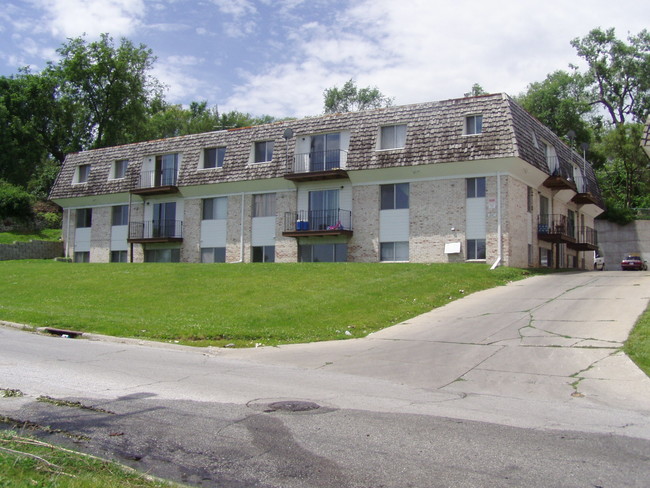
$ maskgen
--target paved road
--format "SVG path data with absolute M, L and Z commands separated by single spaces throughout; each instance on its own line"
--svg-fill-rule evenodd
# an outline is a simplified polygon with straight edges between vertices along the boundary
M 632 325 L 648 304 L 650 273 L 592 272 L 537 277 L 470 296 L 364 339 L 251 350 L 194 349 L 132 343 L 60 339 L 0 328 L 0 388 L 20 388 L 26 397 L 0 399 L 0 414 L 82 436 L 78 446 L 169 478 L 204 486 L 314 487 L 447 486 L 647 486 L 650 470 L 650 381 L 618 350 Z M 35 401 L 39 394 L 79 401 L 91 409 L 72 408 Z M 309 407 L 312 401 L 319 409 L 292 412 L 291 407 Z

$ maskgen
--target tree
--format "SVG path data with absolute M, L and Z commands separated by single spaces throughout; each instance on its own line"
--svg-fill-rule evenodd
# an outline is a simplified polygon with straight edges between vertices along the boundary
M 470 91 L 466 93 L 464 93 L 464 97 L 471 97 L 483 95 L 486 95 L 487 93 L 480 84 L 476 83 L 474 83 Z
M 127 143 L 139 139 L 145 130 L 149 103 L 158 96 L 161 90 L 160 84 L 148 74 L 152 68 L 155 58 L 151 50 L 142 45 L 136 47 L 128 40 L 122 37 L 119 46 L 115 46 L 112 38 L 107 34 L 102 34 L 99 40 L 89 43 L 82 37 L 71 39 L 57 51 L 62 57 L 57 65 L 50 65 L 48 69 L 61 81 L 60 92 L 61 100 L 80 106 L 77 115 L 82 116 L 86 138 L 91 141 L 91 147 L 96 148 Z
M 371 109 L 392 106 L 393 99 L 385 96 L 375 87 L 357 88 L 356 83 L 353 79 L 349 79 L 340 89 L 335 86 L 324 91 L 324 113 L 331 113 L 346 112 Z
M 191 102 L 189 108 L 185 108 L 180 105 L 168 105 L 163 102 L 156 105 L 154 113 L 150 115 L 147 126 L 146 136 L 142 140 L 164 138 L 225 129 L 245 127 L 273 122 L 275 118 L 268 116 L 254 117 L 247 113 L 235 111 L 220 113 L 217 106 L 209 108 L 206 101 L 196 102 Z
M 582 143 L 589 143 L 593 140 L 592 132 L 593 128 L 599 126 L 596 118 L 592 117 L 593 107 L 586 92 L 584 78 L 577 72 L 570 73 L 559 70 L 548 75 L 544 81 L 529 84 L 526 92 L 516 98 L 518 103 L 527 111 L 538 119 L 560 137 L 564 137 L 572 131 L 575 135 L 574 141 L 578 146 Z
M 608 160 L 598 171 L 598 179 L 604 196 L 612 206 L 628 209 L 637 207 L 650 208 L 650 170 L 648 166 L 649 161 L 641 144 L 644 128 L 642 124 L 633 124 L 629 123 L 616 126 L 604 136 L 603 140 L 596 149 L 601 151 L 609 156 Z
M 635 36 L 628 36 L 629 44 L 617 39 L 613 27 L 605 31 L 597 27 L 582 39 L 576 38 L 570 43 L 577 51 L 578 55 L 586 60 L 588 67 L 585 77 L 592 104 L 601 105 L 606 111 L 614 125 L 623 124 L 627 121 L 645 122 L 650 112 L 650 33 L 645 29 Z

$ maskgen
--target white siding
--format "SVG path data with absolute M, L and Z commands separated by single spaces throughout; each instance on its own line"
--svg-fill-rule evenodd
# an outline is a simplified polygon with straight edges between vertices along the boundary
M 128 250 L 127 240 L 128 230 L 128 225 L 121 225 L 119 226 L 111 226 L 111 240 L 110 249 L 118 251 Z
M 91 227 L 75 228 L 74 252 L 89 252 L 91 245 Z
M 486 203 L 485 198 L 468 198 L 466 201 L 466 239 L 486 239 Z
M 257 217 L 252 219 L 252 229 L 251 246 L 271 246 L 275 245 L 275 231 L 276 217 Z
M 380 211 L 380 229 L 379 238 L 380 242 L 400 242 L 409 240 L 409 209 L 395 209 L 393 210 L 384 210 Z
M 201 221 L 201 228 L 200 247 L 226 247 L 227 221 L 228 220 L 222 219 L 220 220 L 205 220 Z

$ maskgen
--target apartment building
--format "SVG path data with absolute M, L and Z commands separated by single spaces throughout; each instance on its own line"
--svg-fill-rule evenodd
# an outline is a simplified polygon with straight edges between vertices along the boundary
M 49 197 L 63 208 L 66 254 L 76 262 L 420 262 L 480 262 L 492 265 L 589 268 L 598 242 L 593 221 L 605 209 L 591 165 L 506 95 L 500 94 L 305 118 L 240 129 L 211 132 L 68 154 Z

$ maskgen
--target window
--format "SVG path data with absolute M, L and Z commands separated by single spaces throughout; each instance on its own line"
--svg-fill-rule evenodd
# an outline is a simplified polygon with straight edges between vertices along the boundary
M 155 249 L 145 250 L 144 257 L 144 262 L 156 262 L 163 263 L 176 262 L 180 262 L 180 248 L 174 248 L 172 249 Z
M 335 169 L 340 167 L 340 133 L 332 133 L 330 134 L 315 135 L 311 137 L 310 155 L 310 171 L 319 171 Z
M 176 185 L 178 172 L 179 160 L 178 154 L 168 154 L 156 156 L 155 182 L 155 186 L 172 186 Z
M 264 162 L 268 162 L 272 161 L 273 149 L 274 145 L 274 141 L 265 141 L 263 142 L 256 142 L 255 147 L 254 162 L 257 163 Z
M 485 239 L 468 239 L 466 244 L 467 250 L 467 260 L 486 260 L 486 243 Z
M 556 175 L 559 174 L 559 160 L 556 154 L 555 148 L 551 145 L 545 142 L 544 142 L 542 146 L 547 165 L 552 175 Z
M 225 263 L 226 251 L 226 247 L 217 247 L 213 248 L 201 248 L 201 263 Z
M 91 227 L 92 223 L 92 208 L 83 208 L 81 209 L 77 209 L 76 214 L 76 228 L 87 228 Z
M 203 199 L 203 211 L 202 220 L 222 220 L 227 219 L 227 204 L 228 200 L 227 197 L 218 197 L 214 198 Z
M 222 168 L 225 157 L 226 149 L 225 147 L 218 147 L 216 148 L 208 148 L 204 149 L 203 168 L 207 169 L 210 168 Z
M 384 242 L 380 244 L 380 261 L 409 261 L 409 244 L 406 240 L 405 242 Z
M 482 198 L 486 196 L 486 180 L 484 176 L 479 178 L 469 178 L 466 180 L 467 186 L 467 198 Z
M 473 115 L 471 116 L 467 116 L 465 122 L 465 134 L 468 135 L 482 134 L 482 115 Z
M 381 185 L 380 190 L 380 210 L 401 209 L 405 209 L 409 208 L 409 183 L 401 183 L 397 184 Z
M 347 262 L 347 244 L 343 243 L 338 244 L 332 243 L 334 244 L 322 244 L 300 245 L 299 248 L 299 262 Z
M 534 195 L 532 187 L 528 187 L 527 190 L 527 211 L 530 213 L 534 212 L 533 211 L 533 195 Z
M 120 250 L 116 251 L 111 251 L 110 262 L 115 263 L 126 263 L 127 261 L 127 251 L 123 250 Z
M 116 160 L 113 164 L 111 175 L 111 179 L 121 179 L 125 177 L 128 166 L 128 160 Z
M 275 246 L 256 246 L 252 248 L 252 262 L 275 262 Z
M 380 149 L 387 149 L 402 148 L 405 146 L 406 132 L 406 125 L 397 125 L 393 126 L 381 127 L 380 144 Z
M 253 217 L 268 217 L 275 216 L 276 212 L 275 197 L 275 193 L 267 193 L 265 194 L 259 194 L 253 195 Z
M 540 262 L 540 266 L 543 267 L 552 267 L 553 265 L 553 253 L 551 249 L 541 248 L 540 246 L 539 250 Z
M 128 225 L 128 205 L 119 205 L 112 207 L 112 226 L 119 226 Z
M 75 252 L 74 255 L 74 262 L 77 263 L 89 263 L 90 252 L 88 251 L 85 251 L 81 252 Z
M 86 183 L 88 180 L 90 174 L 91 166 L 90 164 L 84 164 L 77 167 L 74 183 Z

